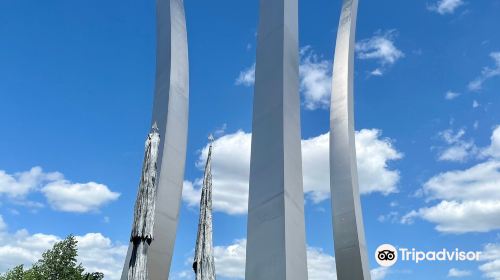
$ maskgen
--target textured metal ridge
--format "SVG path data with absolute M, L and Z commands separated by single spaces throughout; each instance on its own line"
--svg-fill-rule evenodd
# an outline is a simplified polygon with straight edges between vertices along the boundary
M 143 162 L 142 173 L 134 211 L 134 220 L 130 240 L 133 245 L 133 247 L 128 269 L 128 280 L 149 280 L 147 266 L 147 253 L 149 246 L 154 238 L 154 214 L 155 208 L 157 181 L 157 165 L 158 153 L 160 142 L 160 136 L 155 123 L 147 138 L 145 145 L 145 153 Z
M 358 0 L 344 0 L 342 6 L 337 37 L 333 70 L 330 124 L 330 182 L 332 202 L 335 254 L 337 271 L 338 280 L 370 280 L 370 275 L 365 238 L 358 182 L 355 142 L 353 84 L 355 35 L 358 4 Z
M 200 202 L 200 214 L 198 228 L 195 251 L 193 266 L 194 271 L 196 276 L 195 280 L 215 280 L 216 278 L 214 260 L 212 234 L 212 180 L 211 163 L 213 143 L 210 143 L 205 169 Z M 209 141 L 213 141 L 212 135 Z

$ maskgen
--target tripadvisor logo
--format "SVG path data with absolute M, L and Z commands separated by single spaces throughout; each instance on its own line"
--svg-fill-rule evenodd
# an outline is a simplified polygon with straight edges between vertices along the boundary
M 387 267 L 393 266 L 398 260 L 403 261 L 410 261 L 417 264 L 424 261 L 479 261 L 481 252 L 477 251 L 463 251 L 458 249 L 452 250 L 443 249 L 438 251 L 420 251 L 415 249 L 401 248 L 397 249 L 392 245 L 388 244 L 384 244 L 379 246 L 375 252 L 375 259 L 380 266 Z
M 376 260 L 379 265 L 385 267 L 389 267 L 393 265 L 397 262 L 398 258 L 398 253 L 395 247 L 389 244 L 383 244 L 376 249 L 375 256 Z

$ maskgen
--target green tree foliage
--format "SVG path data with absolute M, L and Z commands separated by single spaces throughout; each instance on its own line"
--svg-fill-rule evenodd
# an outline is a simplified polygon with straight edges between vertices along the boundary
M 23 265 L 20 265 L 13 268 L 13 269 L 8 271 L 5 275 L 0 275 L 0 280 L 23 280 L 26 278 L 23 278 L 24 274 L 24 270 Z
M 10 270 L 6 273 L 0 276 L 0 280 L 101 280 L 105 277 L 101 272 L 86 273 L 82 265 L 77 263 L 77 242 L 74 236 L 70 235 L 64 240 L 55 244 L 53 248 L 43 253 L 42 258 L 35 263 L 31 268 L 27 270 L 21 265 Z

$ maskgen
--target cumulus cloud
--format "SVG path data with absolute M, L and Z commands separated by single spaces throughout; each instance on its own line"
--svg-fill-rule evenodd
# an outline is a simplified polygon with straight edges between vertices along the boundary
M 491 160 L 476 165 L 466 170 L 450 171 L 439 174 L 433 177 L 426 182 L 423 187 L 423 192 L 429 201 L 440 199 L 451 200 L 481 200 L 485 198 L 500 199 L 500 192 L 498 192 L 498 183 L 500 183 L 500 162 L 496 160 Z
M 370 73 L 375 76 L 381 76 L 388 67 L 396 63 L 400 59 L 406 55 L 395 46 L 395 39 L 397 34 L 396 30 L 390 30 L 385 32 L 378 31 L 370 38 L 362 40 L 356 43 L 355 50 L 359 59 L 368 60 L 375 60 L 380 66 Z
M 247 210 L 250 157 L 251 134 L 240 131 L 233 134 L 228 134 L 214 141 L 214 149 L 212 166 L 214 187 L 213 194 L 213 204 L 214 210 L 232 214 L 245 214 Z M 376 192 L 386 195 L 397 192 L 397 185 L 400 179 L 399 171 L 389 167 L 390 162 L 400 159 L 403 155 L 394 148 L 391 139 L 382 138 L 380 129 L 364 129 L 356 133 L 356 142 L 360 191 L 363 195 Z M 318 203 L 328 198 L 330 189 L 329 174 L 329 134 L 327 133 L 302 141 L 304 191 L 314 203 Z M 197 179 L 193 182 L 188 181 L 184 182 L 183 200 L 191 206 L 197 206 L 199 203 L 201 179 Z M 197 165 L 201 170 L 205 161 L 208 151 L 207 145 L 200 154 Z
M 484 67 L 480 75 L 475 79 L 468 84 L 468 89 L 472 91 L 480 91 L 482 88 L 484 83 L 488 80 L 494 77 L 500 76 L 500 52 L 493 52 L 489 54 L 491 55 L 490 56 L 494 61 L 495 66 L 492 68 L 488 67 Z
M 438 232 L 461 234 L 471 232 L 487 232 L 496 229 L 500 229 L 500 222 L 497 220 L 500 213 L 500 201 L 449 201 L 443 200 L 437 205 L 430 207 L 422 208 L 417 211 L 413 211 L 403 217 L 403 221 L 407 221 L 411 223 L 409 219 L 418 217 L 433 223 L 437 224 L 435 228 Z
M 457 8 L 465 4 L 463 0 L 440 0 L 435 3 L 431 5 L 428 5 L 428 10 L 436 12 L 442 15 L 449 14 L 453 14 Z
M 304 100 L 304 105 L 307 110 L 314 110 L 320 108 L 329 108 L 331 92 L 331 78 L 332 80 L 331 71 L 332 65 L 330 61 L 321 58 L 311 50 L 312 49 L 308 46 L 301 49 L 301 63 L 299 68 L 300 78 L 300 90 L 302 93 Z
M 492 137 L 492 144 L 483 150 L 488 157 L 484 161 L 464 170 L 457 170 L 445 172 L 436 175 L 429 179 L 423 186 L 419 193 L 423 195 L 428 203 L 438 202 L 435 205 L 414 210 L 409 213 L 402 218 L 402 223 L 412 223 L 415 218 L 420 218 L 430 222 L 436 224 L 436 230 L 442 232 L 459 234 L 471 232 L 488 232 L 493 230 L 500 229 L 500 195 L 497 188 L 500 184 L 500 159 L 495 151 L 496 132 L 500 128 L 496 128 Z
M 322 280 L 325 279 L 337 279 L 335 259 L 332 255 L 326 254 L 321 248 L 308 247 L 307 251 L 308 271 L 308 279 Z
M 491 139 L 491 143 L 489 147 L 485 148 L 482 152 L 482 156 L 488 157 L 499 158 L 500 158 L 500 126 L 497 126 L 494 130 L 490 139 Z
M 57 172 L 48 173 L 44 173 L 41 167 L 34 167 L 27 171 L 23 172 L 19 172 L 12 174 L 8 174 L 5 170 L 0 170 L 0 195 L 5 194 L 11 197 L 19 198 L 24 197 L 29 193 L 39 187 L 43 183 L 49 181 L 59 180 L 63 177 L 61 173 Z
M 255 62 L 252 66 L 240 72 L 239 76 L 238 77 L 235 82 L 236 85 L 250 86 L 254 86 L 253 85 L 255 81 Z
M 44 252 L 52 247 L 57 242 L 63 240 L 59 236 L 40 233 L 30 234 L 25 228 L 14 233 L 10 233 L 5 230 L 0 229 L 0 274 L 15 266 L 22 264 L 29 267 L 40 258 Z M 124 245 L 115 244 L 108 238 L 99 233 L 89 233 L 82 236 L 74 236 L 78 242 L 79 255 L 78 259 L 89 272 L 99 271 L 105 273 L 105 280 L 113 280 L 120 279 L 123 262 L 128 247 Z
M 382 132 L 377 129 L 362 129 L 356 133 L 355 143 L 356 149 L 358 173 L 360 190 L 361 194 L 379 193 L 386 195 L 398 192 L 397 185 L 400 179 L 400 174 L 398 170 L 394 170 L 389 168 L 388 164 L 392 161 L 398 160 L 402 158 L 403 154 L 396 150 L 393 145 L 393 140 L 386 138 L 382 138 Z M 329 148 L 329 133 L 328 133 L 302 141 L 304 191 L 308 193 L 313 202 L 318 203 L 328 198 L 330 193 Z
M 241 214 L 246 213 L 247 209 L 248 195 L 248 186 L 251 138 L 251 134 L 240 131 L 234 133 L 225 135 L 217 139 L 214 143 L 214 152 L 212 156 L 212 169 L 214 189 L 213 190 L 213 207 L 215 211 L 219 211 L 231 214 Z M 184 181 L 183 198 L 190 206 L 195 206 L 199 205 L 201 180 L 201 178 L 192 182 Z M 208 144 L 202 150 L 196 165 L 202 171 L 208 154 Z
M 465 129 L 461 129 L 456 132 L 450 128 L 439 133 L 439 135 L 442 139 L 448 146 L 439 153 L 438 160 L 443 161 L 465 162 L 467 160 L 477 155 L 478 149 L 472 140 L 464 140 L 465 133 Z
M 379 192 L 385 195 L 397 192 L 397 184 L 400 178 L 399 170 L 393 170 L 388 167 L 388 163 L 402 158 L 403 154 L 396 150 L 393 145 L 393 140 L 386 138 L 382 138 L 382 132 L 377 129 L 362 129 L 356 133 L 356 148 L 358 167 L 359 179 L 361 187 L 361 193 L 368 193 Z
M 121 194 L 113 192 L 105 185 L 93 182 L 83 183 L 73 183 L 66 179 L 62 173 L 58 172 L 44 172 L 41 167 L 32 167 L 29 171 L 10 174 L 0 169 L 0 195 L 5 194 L 9 197 L 14 198 L 13 203 L 30 207 L 40 208 L 44 205 L 38 202 L 23 200 L 27 195 L 33 192 L 40 192 L 44 194 L 49 204 L 56 210 L 68 212 L 77 212 L 81 213 L 98 210 L 102 206 L 117 199 Z
M 49 203 L 54 209 L 66 212 L 77 212 L 81 213 L 98 210 L 102 206 L 117 199 L 121 194 L 110 191 L 107 186 L 93 182 L 82 184 L 76 183 L 72 183 L 66 180 L 57 180 L 59 181 L 51 182 L 42 188 L 42 192 L 47 198 Z
M 500 244 L 496 243 L 486 244 L 481 255 L 481 261 L 486 262 L 479 267 L 479 268 L 485 278 L 496 280 L 500 280 Z
M 82 236 L 76 236 L 76 240 L 78 241 L 78 246 L 79 254 L 78 259 L 89 272 L 98 271 L 105 274 L 105 279 L 113 280 L 116 279 L 120 279 L 124 260 L 128 249 L 128 245 L 121 245 L 113 242 L 110 238 L 106 237 L 100 233 L 88 233 Z
M 246 239 L 235 240 L 235 243 L 227 246 L 218 246 L 214 247 L 214 256 L 216 264 L 216 270 L 217 274 L 224 277 L 244 279 L 245 272 L 246 250 Z
M 454 278 L 459 278 L 466 277 L 472 275 L 472 272 L 467 270 L 460 270 L 456 268 L 451 268 L 448 273 L 447 277 Z

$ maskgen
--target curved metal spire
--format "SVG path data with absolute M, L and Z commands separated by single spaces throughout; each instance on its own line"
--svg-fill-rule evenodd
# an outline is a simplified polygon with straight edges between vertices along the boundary
M 165 280 L 169 278 L 169 273 L 175 240 L 182 192 L 186 154 L 188 119 L 189 91 L 188 50 L 185 14 L 183 0 L 156 0 L 157 12 L 156 80 L 153 109 L 151 124 L 156 123 L 162 140 L 158 153 L 158 179 L 156 193 L 156 203 L 154 219 L 154 239 L 149 247 L 147 255 L 149 259 L 147 263 L 149 279 L 156 280 Z M 126 280 L 133 245 L 131 242 L 121 279 Z
M 369 280 L 370 276 L 364 230 L 362 212 L 359 192 L 355 145 L 353 83 L 355 34 L 358 4 L 358 0 L 343 0 L 337 37 L 334 61 L 331 103 L 330 130 L 330 182 L 332 202 L 335 254 L 337 271 L 338 280 Z

